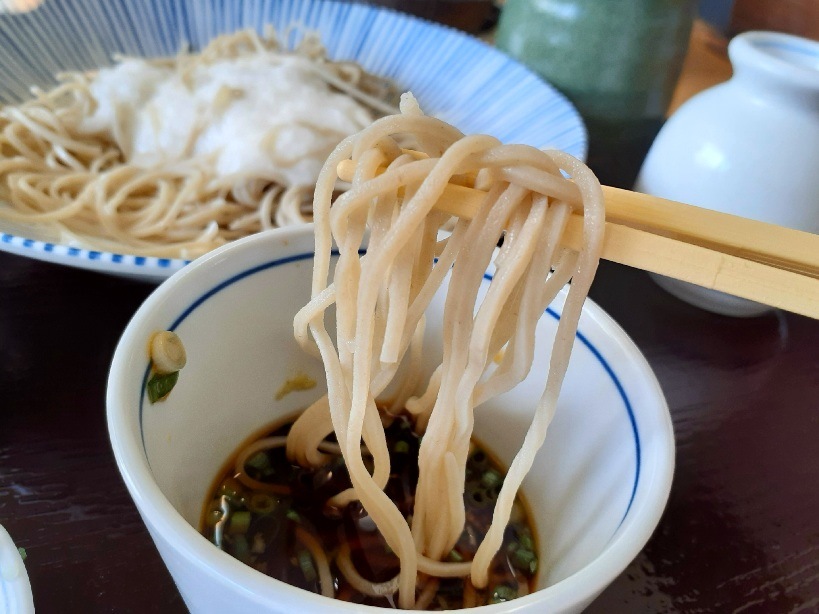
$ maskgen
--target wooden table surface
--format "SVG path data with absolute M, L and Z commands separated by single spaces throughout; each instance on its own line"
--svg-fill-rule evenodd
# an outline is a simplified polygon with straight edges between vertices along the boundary
M 589 612 L 780 612 L 816 610 L 819 599 L 819 331 L 819 322 L 780 312 L 753 319 L 733 319 L 709 314 L 684 304 L 662 291 L 643 273 L 604 262 L 591 295 L 625 328 L 648 358 L 667 396 L 676 431 L 677 469 L 666 513 L 646 549 L 593 605 Z M 104 397 L 108 365 L 119 336 L 131 315 L 153 288 L 140 283 L 0 254 L 0 521 L 28 554 L 26 563 L 38 612 L 184 612 L 183 604 L 126 491 L 115 466 L 106 431 Z

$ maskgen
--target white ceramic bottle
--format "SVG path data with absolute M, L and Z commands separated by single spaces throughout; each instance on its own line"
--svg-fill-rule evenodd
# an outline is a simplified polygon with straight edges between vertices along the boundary
M 819 234 L 819 43 L 790 35 L 770 32 L 748 32 L 737 36 L 729 43 L 729 55 L 735 73 L 730 80 L 694 96 L 676 111 L 658 134 L 644 162 L 635 186 L 636 190 L 695 205 Z M 660 276 L 654 279 L 669 292 L 697 306 L 725 315 L 754 316 L 770 309 L 762 305 Z

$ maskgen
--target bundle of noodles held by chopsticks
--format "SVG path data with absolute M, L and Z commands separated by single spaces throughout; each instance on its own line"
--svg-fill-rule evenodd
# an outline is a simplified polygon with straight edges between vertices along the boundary
M 51 226 L 60 240 L 85 247 L 144 255 L 193 258 L 226 242 L 265 229 L 312 220 L 310 203 L 317 175 L 328 154 L 345 137 L 369 125 L 374 118 L 395 112 L 392 84 L 367 73 L 355 63 L 330 61 L 317 36 L 308 32 L 294 51 L 286 51 L 269 28 L 264 38 L 249 30 L 216 38 L 199 53 L 181 52 L 177 57 L 156 59 L 118 58 L 114 67 L 61 75 L 62 84 L 50 91 L 33 90 L 35 99 L 0 110 L 0 201 L 0 219 Z
M 489 136 L 465 136 L 447 124 L 422 114 L 412 97 L 404 95 L 401 114 L 382 118 L 355 136 L 344 140 L 328 159 L 318 182 L 314 203 L 316 242 L 311 301 L 295 316 L 296 337 L 305 348 L 322 356 L 329 392 L 298 418 L 287 440 L 288 457 L 304 466 L 320 466 L 326 459 L 318 445 L 334 432 L 352 481 L 352 490 L 335 495 L 334 506 L 359 500 L 401 562 L 400 574 L 377 588 L 383 592 L 398 592 L 400 607 L 413 607 L 417 574 L 470 577 L 472 586 L 486 587 L 489 565 L 500 545 L 516 493 L 546 435 L 566 371 L 580 313 L 599 260 L 604 224 L 602 193 L 596 178 L 584 164 L 564 153 L 504 144 Z M 490 529 L 471 562 L 444 561 L 464 529 L 464 476 L 476 407 L 522 382 L 533 363 L 536 321 L 568 280 L 572 280 L 559 322 L 544 390 L 530 426 L 499 493 Z M 411 519 L 405 518 L 383 490 L 391 472 L 382 419 L 405 411 L 423 438 L 419 455 L 419 477 Z M 426 309 L 449 273 L 440 343 L 443 361 L 425 382 L 420 371 Z M 472 220 L 455 219 L 435 207 L 450 182 L 487 190 L 482 206 Z M 561 236 L 573 208 L 584 213 L 582 249 L 578 252 L 562 247 Z M 352 189 L 333 200 L 337 164 L 351 158 L 356 165 Z M 482 300 L 478 295 L 490 261 L 496 272 Z M 337 328 L 334 340 L 327 330 L 326 313 L 334 304 Z M 330 267 L 333 242 L 340 254 L 331 279 Z M 362 455 L 362 442 L 373 458 L 370 472 Z M 429 157 L 405 154 L 401 146 L 409 146 Z M 390 385 L 391 399 L 382 398 Z

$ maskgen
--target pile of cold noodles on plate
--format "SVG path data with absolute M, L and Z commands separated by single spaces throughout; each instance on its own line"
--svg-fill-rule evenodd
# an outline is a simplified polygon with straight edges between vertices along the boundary
M 218 37 L 199 53 L 185 53 L 162 59 L 119 58 L 115 66 L 92 72 L 61 75 L 62 84 L 50 91 L 33 90 L 35 98 L 18 106 L 7 106 L 0 111 L 0 200 L 0 219 L 51 225 L 59 241 L 84 247 L 150 256 L 192 258 L 229 241 L 264 229 L 310 221 L 314 184 L 326 157 L 343 138 L 364 128 L 375 118 L 397 111 L 388 101 L 398 101 L 389 81 L 372 76 L 352 62 L 330 62 L 316 35 L 307 33 L 293 52 L 285 51 L 270 28 L 262 38 L 251 30 Z
M 318 181 L 314 203 L 316 245 L 311 300 L 295 317 L 295 335 L 304 348 L 320 355 L 326 372 L 329 393 L 302 413 L 287 438 L 288 457 L 304 466 L 320 466 L 326 459 L 320 448 L 326 436 L 335 433 L 351 478 L 353 489 L 336 495 L 334 506 L 358 499 L 400 561 L 400 574 L 378 590 L 398 592 L 399 607 L 412 608 L 417 574 L 469 576 L 475 588 L 486 587 L 489 564 L 500 546 L 516 493 L 547 433 L 567 367 L 581 310 L 599 260 L 604 227 L 603 197 L 598 181 L 585 165 L 565 153 L 504 144 L 489 136 L 465 136 L 442 121 L 423 115 L 411 95 L 403 96 L 400 115 L 382 118 L 355 136 L 345 139 L 328 159 Z M 534 356 L 535 325 L 545 309 L 571 279 L 553 346 L 547 379 L 533 419 L 499 493 L 490 528 L 471 562 L 452 563 L 442 560 L 460 536 L 464 523 L 464 475 L 475 411 L 483 402 L 512 388 L 528 375 Z M 390 474 L 389 456 L 377 400 L 387 413 L 406 412 L 423 437 L 419 454 L 419 477 L 411 520 L 404 517 L 383 490 Z M 425 382 L 420 367 L 426 308 L 449 273 L 443 318 L 442 362 Z M 487 191 L 481 207 L 472 220 L 454 219 L 434 207 L 450 181 Z M 572 210 L 583 211 L 583 242 L 579 253 L 563 247 L 560 239 Z M 351 158 L 357 165 L 351 189 L 332 201 L 337 164 Z M 327 330 L 326 312 L 334 304 L 337 327 L 335 342 Z M 478 296 L 489 263 L 494 263 L 495 274 L 482 300 Z M 330 280 L 331 250 L 335 241 L 340 255 Z M 362 454 L 362 442 L 373 459 L 373 473 L 368 472 Z M 427 160 L 403 153 L 402 146 L 425 153 Z M 388 404 L 379 398 L 390 385 L 393 391 Z M 366 255 L 359 255 L 368 234 Z

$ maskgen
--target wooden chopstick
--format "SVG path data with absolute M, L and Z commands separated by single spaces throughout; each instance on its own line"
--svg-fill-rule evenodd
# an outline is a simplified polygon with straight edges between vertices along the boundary
M 602 257 L 611 261 L 670 277 L 814 318 L 819 320 L 819 279 L 671 238 L 607 221 Z M 582 241 L 582 217 L 573 214 L 567 229 L 567 245 L 579 249 Z
M 608 221 L 658 234 L 732 255 L 813 277 L 819 277 L 819 236 L 810 233 L 786 228 L 741 217 L 613 187 L 603 186 L 606 205 L 606 217 Z
M 603 186 L 607 222 L 602 257 L 609 260 L 819 319 L 819 235 L 803 232 L 625 190 Z M 436 206 L 456 216 L 470 218 L 474 216 L 486 192 L 450 183 Z M 569 247 L 580 248 L 582 236 L 582 216 L 575 214 L 570 220 L 565 240 Z M 338 168 L 338 177 L 350 181 L 356 167 L 352 161 L 343 161 Z

